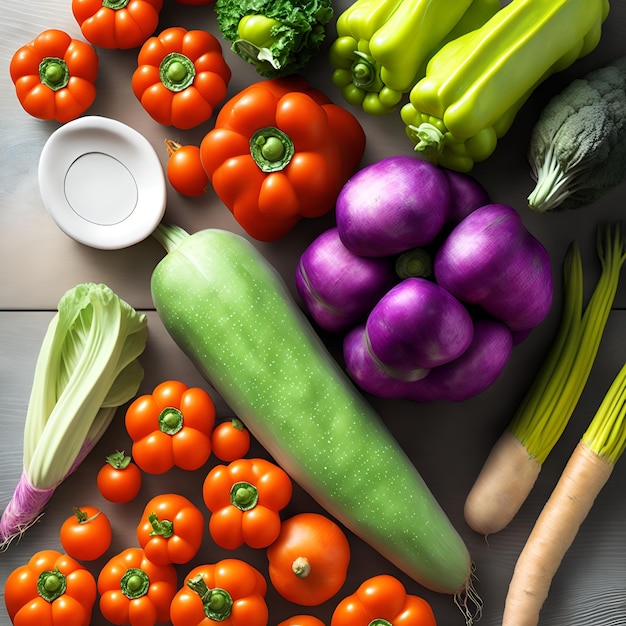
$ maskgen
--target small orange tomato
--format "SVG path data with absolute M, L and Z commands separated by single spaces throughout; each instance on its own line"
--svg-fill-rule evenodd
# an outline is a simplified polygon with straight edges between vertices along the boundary
M 89 626 L 96 599 L 96 582 L 92 574 L 76 560 L 55 550 L 41 550 L 33 555 L 27 564 L 18 567 L 7 577 L 4 587 L 4 598 L 9 620 L 17 626 Z
M 172 493 L 157 495 L 147 503 L 136 531 L 139 544 L 144 550 L 146 557 L 156 564 L 183 564 L 188 562 L 198 553 L 204 536 L 205 522 L 203 514 L 194 504 L 182 495 Z
M 132 454 L 134 461 L 143 471 L 153 474 L 162 474 L 175 466 L 188 471 L 199 469 L 210 458 L 211 448 L 210 439 L 215 420 L 215 407 L 209 394 L 201 388 L 188 387 L 180 381 L 170 380 L 157 385 L 151 394 L 144 394 L 135 399 L 126 411 L 125 422 L 127 431 L 133 441 Z
M 158 24 L 160 12 L 163 4 L 163 0 L 72 0 L 71 5 L 73 14 L 81 29 L 83 36 L 94 45 L 104 48 L 113 49 L 129 49 L 139 47 L 155 30 Z
M 277 626 L 325 626 L 323 621 L 318 618 L 314 616 L 308 615 L 296 615 L 286 619 L 278 624 Z
M 203 195 L 206 191 L 210 181 L 202 165 L 199 146 L 191 145 L 181 145 L 170 139 L 165 140 L 169 157 L 167 165 L 167 174 L 168 180 L 174 189 L 183 196 L 196 197 Z
M 364 581 L 353 594 L 346 597 L 336 606 L 331 619 L 331 626 L 369 626 L 373 624 L 402 624 L 408 626 L 437 626 L 435 616 L 429 603 L 424 599 L 418 596 L 407 594 L 405 587 L 399 580 L 390 575 L 378 575 Z
M 230 462 L 243 457 L 248 453 L 250 446 L 250 436 L 249 432 L 238 418 L 234 417 L 232 419 L 218 424 L 214 429 L 211 438 L 212 449 L 216 457 L 225 462 Z
M 42 32 L 29 43 L 18 49 L 13 56 L 10 63 L 10 75 L 15 86 L 18 99 L 25 111 L 36 118 L 64 123 L 77 118 L 89 108 L 96 98 L 95 82 L 98 74 L 98 57 L 93 47 L 82 41 L 74 39 L 68 34 L 58 29 L 49 29 Z
M 141 488 L 142 482 L 142 475 L 141 471 L 135 463 L 133 463 L 131 457 L 123 452 L 118 451 L 106 457 L 106 462 L 97 474 L 97 486 L 102 496 L 111 502 L 118 503 L 126 503 L 132 501 L 138 494 Z
M 185 584 L 179 589 L 170 606 L 170 619 L 173 626 L 194 626 L 218 624 L 229 626 L 268 626 L 268 609 L 265 599 L 267 584 L 262 574 L 252 566 L 240 559 L 224 559 L 216 563 L 201 565 L 191 570 L 185 578 Z
M 214 466 L 207 475 L 203 484 L 203 499 L 211 514 L 209 522 L 209 531 L 216 544 L 225 549 L 235 549 L 245 544 L 253 548 L 266 548 L 279 536 L 281 525 L 280 512 L 290 501 L 292 494 L 292 481 L 283 469 L 270 461 L 260 458 L 236 459 L 226 466 L 220 465 Z
M 177 591 L 177 572 L 173 565 L 156 565 L 148 559 L 140 548 L 132 547 L 124 550 L 113 557 L 105 564 L 98 575 L 97 588 L 100 595 L 100 610 L 104 618 L 114 624 L 136 626 L 154 626 L 155 624 L 169 622 L 170 618 L 170 605 Z
M 267 551 L 270 579 L 280 595 L 289 601 L 299 605 L 310 606 L 319 605 L 334 596 L 344 584 L 350 559 L 350 547 L 346 536 L 340 527 L 328 517 L 315 513 L 300 513 L 282 522 L 280 534 L 275 542 L 269 546 Z
M 91 561 L 99 558 L 108 550 L 112 541 L 112 530 L 110 522 L 107 516 L 97 508 L 92 506 L 86 506 L 74 509 L 74 515 L 65 520 L 61 527 L 60 534 L 60 541 L 63 548 L 68 555 L 80 561 Z

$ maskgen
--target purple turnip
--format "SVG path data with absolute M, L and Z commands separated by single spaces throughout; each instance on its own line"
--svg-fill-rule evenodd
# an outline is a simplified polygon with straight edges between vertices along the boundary
M 336 203 L 336 221 L 340 236 L 345 246 L 355 254 L 363 256 L 390 256 L 431 242 L 440 231 L 448 218 L 452 199 L 449 183 L 442 170 L 427 162 L 411 156 L 396 156 L 386 158 L 363 168 L 350 178 L 341 190 Z
M 320 235 L 308 246 L 301 256 L 295 275 L 295 283 L 297 292 L 309 314 L 322 329 L 332 332 L 338 332 L 347 329 L 364 320 L 377 302 L 397 281 L 392 260 L 388 258 L 361 257 L 353 254 L 342 244 L 336 228 L 331 228 Z
M 494 317 L 503 321 L 514 331 L 523 331 L 538 325 L 547 315 L 552 305 L 553 285 L 550 260 L 547 250 L 524 226 L 518 212 L 509 206 L 500 204 L 491 204 L 482 207 L 473 212 L 454 228 L 440 247 L 435 256 L 434 269 L 435 278 L 438 284 L 462 301 L 477 305 Z
M 467 309 L 447 291 L 431 281 L 421 278 L 407 278 L 388 291 L 372 310 L 366 321 L 366 334 L 373 353 L 386 368 L 407 372 L 432 368 L 456 359 L 467 349 L 472 340 L 473 324 Z

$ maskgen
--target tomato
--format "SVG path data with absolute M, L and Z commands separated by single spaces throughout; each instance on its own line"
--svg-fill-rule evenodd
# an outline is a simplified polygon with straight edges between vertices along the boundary
M 202 512 L 190 501 L 182 495 L 170 493 L 156 496 L 149 501 L 145 508 L 137 529 L 137 537 L 140 545 L 144 550 L 146 557 L 156 564 L 183 564 L 189 562 L 197 553 L 200 548 L 204 534 L 205 522 Z
M 61 527 L 60 534 L 61 545 L 68 555 L 80 561 L 90 561 L 100 558 L 109 548 L 112 541 L 112 530 L 110 522 L 107 516 L 97 508 L 92 506 L 86 506 L 74 509 L 74 515 L 65 520 Z
M 296 615 L 286 619 L 278 624 L 277 626 L 325 626 L 323 622 L 318 618 L 310 615 L 306 615 Z
M 331 619 L 331 626 L 368 626 L 372 624 L 402 624 L 406 626 L 436 626 L 436 620 L 430 604 L 424 599 L 418 596 L 407 594 L 404 585 L 395 577 L 388 575 L 378 575 L 364 581 L 354 593 L 346 597 L 336 606 Z
M 41 550 L 33 555 L 27 564 L 18 567 L 7 577 L 4 587 L 4 599 L 9 618 L 13 624 L 21 626 L 89 626 L 96 599 L 96 583 L 92 574 L 76 560 L 55 550 Z
M 134 461 L 143 471 L 153 474 L 161 474 L 175 466 L 189 471 L 198 469 L 208 461 L 211 451 L 210 439 L 215 420 L 215 407 L 209 394 L 201 388 L 189 388 L 180 381 L 170 380 L 157 385 L 151 394 L 144 394 L 135 399 L 126 411 L 125 422 L 127 431 L 133 441 L 132 454 Z
M 138 466 L 134 463 L 129 455 L 125 455 L 123 451 L 119 451 L 107 457 L 106 462 L 97 474 L 97 486 L 102 496 L 111 502 L 118 503 L 126 503 L 132 501 L 138 494 L 142 485 L 142 474 Z
M 114 624 L 136 626 L 153 626 L 158 623 L 170 622 L 170 605 L 177 591 L 177 572 L 173 565 L 156 565 L 148 559 L 140 548 L 131 547 L 124 550 L 113 557 L 104 565 L 99 574 L 97 582 L 97 588 L 100 595 L 100 610 L 104 618 Z
M 201 565 L 191 570 L 185 578 L 185 582 L 172 601 L 170 608 L 170 618 L 173 626 L 186 626 L 217 625 L 221 623 L 227 626 L 268 626 L 268 609 L 265 599 L 267 584 L 262 574 L 252 566 L 240 559 L 224 559 L 216 563 Z
M 17 50 L 10 61 L 9 71 L 16 90 L 16 94 L 25 111 L 36 118 L 64 123 L 74 119 L 83 114 L 95 100 L 96 94 L 95 84 L 98 74 L 99 57 L 93 47 L 83 41 L 73 38 L 65 32 L 57 29 L 49 29 L 42 32 L 31 41 Z
M 167 165 L 167 176 L 170 183 L 177 192 L 183 195 L 191 197 L 197 197 L 203 195 L 206 191 L 209 184 L 209 180 L 200 160 L 200 150 L 198 146 L 190 145 L 181 145 L 167 138 L 166 143 L 169 157 Z
M 238 418 L 235 417 L 230 420 L 220 423 L 214 429 L 211 438 L 211 444 L 213 452 L 221 461 L 229 462 L 243 457 L 248 453 L 250 446 L 250 436 L 249 432 Z
M 340 527 L 328 517 L 315 513 L 300 513 L 282 522 L 280 534 L 275 542 L 269 546 L 267 552 L 270 578 L 275 588 L 281 596 L 294 603 L 307 606 L 319 605 L 329 599 L 337 593 L 345 582 L 350 558 L 350 547 L 346 536 Z
M 238 459 L 227 465 L 215 465 L 207 475 L 203 484 L 203 499 L 210 512 L 209 529 L 212 538 L 218 546 L 227 549 L 235 549 L 245 544 L 253 548 L 265 548 L 278 538 L 281 529 L 280 511 L 290 502 L 292 494 L 292 482 L 286 472 L 276 464 L 261 458 Z

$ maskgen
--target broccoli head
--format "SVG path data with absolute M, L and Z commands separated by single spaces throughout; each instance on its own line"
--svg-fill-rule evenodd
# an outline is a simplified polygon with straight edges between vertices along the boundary
M 233 44 L 231 49 L 246 61 L 254 65 L 259 74 L 268 78 L 280 77 L 293 74 L 304 68 L 318 52 L 325 37 L 325 26 L 334 15 L 330 0 L 216 0 L 215 6 L 218 28 L 225 39 Z
M 591 72 L 584 77 L 573 81 L 559 94 L 553 97 L 543 109 L 531 133 L 528 158 L 531 166 L 531 173 L 536 185 L 528 198 L 530 208 L 542 212 L 557 209 L 571 209 L 589 205 L 626 178 L 626 56 L 604 67 Z

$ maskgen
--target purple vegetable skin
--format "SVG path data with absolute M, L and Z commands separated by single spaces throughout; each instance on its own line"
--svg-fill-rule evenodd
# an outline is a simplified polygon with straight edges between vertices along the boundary
M 551 307 L 553 292 L 553 283 L 549 255 L 541 243 L 525 228 L 517 211 L 509 206 L 498 204 L 490 204 L 477 209 L 452 230 L 435 255 L 434 272 L 437 283 L 462 301 L 480 306 L 484 311 L 505 322 L 512 331 L 522 331 L 532 328 L 545 319 Z
M 513 344 L 511 332 L 505 324 L 496 320 L 480 319 L 475 322 L 474 331 L 474 338 L 471 345 L 459 358 L 448 364 L 432 369 L 427 378 L 417 382 L 404 391 L 403 398 L 423 403 L 444 400 L 456 402 L 464 401 L 481 393 L 491 386 L 501 374 L 511 355 Z
M 487 191 L 481 184 L 472 177 L 466 174 L 452 170 L 442 169 L 450 187 L 451 193 L 451 202 L 448 214 L 448 223 L 457 224 L 475 210 L 490 203 L 491 201 Z
M 296 271 L 295 280 L 296 289 L 307 311 L 320 327 L 331 332 L 337 332 L 348 329 L 364 319 L 378 301 L 396 282 L 393 262 L 387 258 L 372 258 L 356 256 L 342 244 L 336 228 L 331 228 L 316 238 L 302 254 Z
M 363 168 L 349 179 L 339 194 L 336 205 L 336 221 L 340 236 L 345 246 L 355 254 L 363 256 L 390 256 L 431 242 L 439 232 L 448 218 L 452 201 L 450 187 L 443 171 L 430 163 L 411 156 L 397 156 L 386 158 Z
M 366 392 L 381 398 L 402 398 L 421 403 L 427 403 L 444 400 L 455 402 L 466 400 L 481 393 L 490 387 L 502 372 L 512 353 L 512 336 L 507 326 L 497 320 L 480 319 L 475 322 L 472 342 L 469 347 L 460 357 L 449 363 L 429 370 L 424 370 L 421 378 L 412 381 L 400 380 L 395 377 L 396 373 L 385 367 L 373 354 L 367 340 L 364 323 L 353 329 L 344 337 L 343 350 L 347 371 L 358 386 Z
M 374 355 L 389 369 L 407 372 L 432 368 L 456 359 L 469 347 L 473 334 L 473 322 L 466 308 L 447 291 L 431 281 L 421 278 L 407 278 L 391 289 L 375 306 L 366 321 L 366 335 Z

